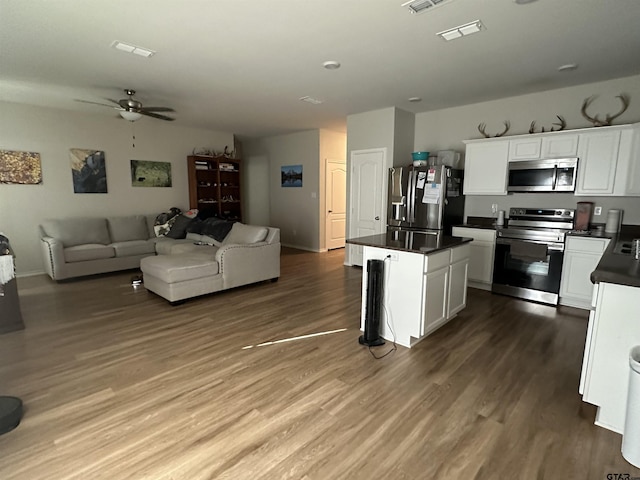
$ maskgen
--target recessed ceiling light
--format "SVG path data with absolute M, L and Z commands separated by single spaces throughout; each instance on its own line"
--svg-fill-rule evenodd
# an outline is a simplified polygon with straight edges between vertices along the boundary
M 448 41 L 475 33 L 485 29 L 485 28 L 480 20 L 476 20 L 444 31 L 439 32 L 436 34 L 445 40 Z
M 112 47 L 121 51 L 138 55 L 147 58 L 153 56 L 156 52 L 152 50 L 145 48 L 133 45 L 118 41 L 114 41 L 111 45 Z
M 578 68 L 578 65 L 574 63 L 569 63 L 571 64 L 566 64 L 559 67 L 558 68 L 557 70 L 560 72 L 570 71 L 575 70 Z
M 411 97 L 407 100 L 410 102 L 415 103 L 423 101 L 421 97 Z
M 522 5 L 535 2 L 537 0 L 514 0 L 516 4 L 521 5 Z
M 339 62 L 335 61 L 327 61 L 323 63 L 323 67 L 326 69 L 330 70 L 334 70 L 340 68 L 341 64 Z
M 301 101 L 302 101 L 316 105 L 324 103 L 322 102 L 324 101 L 308 96 L 304 96 L 298 99 Z

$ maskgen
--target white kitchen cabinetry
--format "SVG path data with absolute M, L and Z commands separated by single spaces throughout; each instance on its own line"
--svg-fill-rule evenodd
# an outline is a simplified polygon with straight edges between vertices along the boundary
M 447 317 L 450 318 L 458 312 L 466 307 L 470 246 L 466 245 L 451 250 L 451 264 L 449 267 L 449 280 Z
M 550 132 L 546 134 L 534 134 L 524 137 L 510 140 L 509 147 L 509 161 L 540 159 L 575 157 L 577 154 L 579 135 L 574 133 L 566 133 Z
M 489 291 L 491 290 L 496 239 L 496 232 L 492 229 L 485 229 L 465 227 L 453 227 L 452 232 L 453 236 L 474 238 L 470 245 L 470 251 L 468 269 L 468 285 L 472 287 Z
M 621 133 L 619 129 L 606 129 L 580 134 L 579 145 L 579 157 L 578 176 L 575 195 L 612 195 L 614 191 L 614 185 Z
M 392 250 L 376 247 L 364 246 L 364 265 L 370 259 L 385 260 L 384 284 L 384 317 L 380 325 L 381 337 L 407 347 L 411 347 L 449 321 L 466 306 L 467 275 L 466 275 L 469 252 L 469 243 L 460 246 L 435 252 L 428 255 L 422 253 Z M 365 321 L 367 275 L 366 268 L 363 268 L 362 291 L 361 328 L 364 331 Z
M 610 240 L 606 238 L 581 237 L 567 236 L 564 255 L 560 293 L 560 304 L 585 309 L 590 309 L 593 287 L 590 278 L 591 273 L 595 270 L 600 259 Z
M 465 195 L 507 195 L 507 173 L 509 149 L 509 140 L 501 140 L 489 139 L 483 140 L 468 141 L 466 144 L 465 165 L 464 186 L 463 190 Z
M 583 389 L 583 400 L 598 407 L 595 424 L 619 433 L 623 432 L 626 409 L 629 369 L 628 357 L 630 349 L 634 346 L 640 344 L 640 323 L 637 316 L 640 311 L 640 288 L 608 283 L 598 283 L 596 304 L 590 335 L 587 342 L 583 367 L 583 377 L 581 382 Z

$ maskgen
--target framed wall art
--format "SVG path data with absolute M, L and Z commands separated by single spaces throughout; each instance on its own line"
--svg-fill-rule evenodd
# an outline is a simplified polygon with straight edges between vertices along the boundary
M 167 162 L 136 160 L 131 160 L 131 178 L 132 186 L 137 187 L 172 187 L 171 163 Z
M 303 165 L 291 165 L 289 166 L 281 166 L 281 187 L 302 187 L 303 183 Z
M 107 193 L 107 183 L 104 151 L 71 148 L 70 155 L 74 193 Z
M 4 150 L 0 150 L 0 183 L 13 184 L 42 184 L 42 174 L 40 154 L 35 152 L 31 152 Z

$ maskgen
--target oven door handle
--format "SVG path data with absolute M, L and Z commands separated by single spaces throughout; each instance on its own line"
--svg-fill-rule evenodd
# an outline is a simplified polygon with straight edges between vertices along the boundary
M 502 245 L 511 245 L 515 241 L 519 242 L 541 244 L 546 245 L 548 250 L 558 251 L 563 252 L 564 250 L 564 243 L 557 243 L 551 242 L 530 240 L 516 239 L 512 239 L 501 237 L 496 238 L 496 243 Z
M 554 167 L 553 173 L 552 186 L 552 190 L 556 190 L 557 181 L 558 173 L 558 166 L 557 163 Z

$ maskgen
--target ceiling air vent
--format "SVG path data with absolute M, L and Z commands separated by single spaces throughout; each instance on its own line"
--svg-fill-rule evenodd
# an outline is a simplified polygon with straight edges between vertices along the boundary
M 407 7 L 412 14 L 422 13 L 428 10 L 430 10 L 444 3 L 447 3 L 452 0 L 411 0 L 404 3 L 400 6 Z

